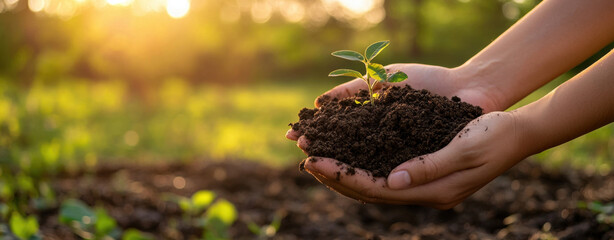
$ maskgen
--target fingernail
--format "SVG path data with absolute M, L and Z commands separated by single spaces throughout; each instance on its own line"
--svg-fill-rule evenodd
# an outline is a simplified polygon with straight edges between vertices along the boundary
M 392 189 L 403 189 L 409 187 L 411 180 L 409 175 L 407 171 L 403 170 L 392 173 L 388 178 L 388 186 Z

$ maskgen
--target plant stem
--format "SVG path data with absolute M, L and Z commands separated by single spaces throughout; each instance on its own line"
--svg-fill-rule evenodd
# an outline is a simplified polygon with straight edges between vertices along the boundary
M 366 81 L 368 88 L 370 102 L 372 106 L 374 106 L 373 91 L 373 86 L 370 81 L 371 77 L 370 79 L 368 68 L 368 67 L 370 63 L 371 62 L 367 60 L 366 62 L 362 62 L 365 64 L 366 76 Z M 374 81 L 376 81 L 375 78 Z
M 371 105 L 374 106 L 373 90 L 373 87 L 370 83 L 369 86 L 369 96 Z

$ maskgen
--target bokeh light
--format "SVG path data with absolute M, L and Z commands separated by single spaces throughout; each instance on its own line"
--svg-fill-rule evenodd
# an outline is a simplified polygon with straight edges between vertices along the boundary
M 188 0 L 167 0 L 166 10 L 169 15 L 173 18 L 181 18 L 185 16 L 188 12 L 190 9 L 190 1 Z
M 45 6 L 45 0 L 28 0 L 28 5 L 29 9 L 33 12 L 39 12 L 43 10 Z
M 131 4 L 132 2 L 132 0 L 106 0 L 110 5 L 117 6 L 127 6 Z

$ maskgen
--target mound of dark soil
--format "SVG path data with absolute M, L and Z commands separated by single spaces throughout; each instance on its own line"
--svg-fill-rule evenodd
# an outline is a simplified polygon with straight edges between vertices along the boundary
M 462 102 L 457 96 L 451 99 L 433 94 L 426 90 L 415 90 L 408 86 L 384 88 L 374 105 L 355 103 L 368 100 L 368 93 L 365 89 L 353 97 L 344 99 L 331 98 L 326 95 L 320 99 L 321 107 L 317 109 L 302 109 L 299 114 L 299 122 L 291 124 L 293 130 L 301 132 L 310 142 L 306 152 L 311 156 L 330 157 L 346 163 L 353 167 L 370 170 L 374 177 L 386 177 L 394 167 L 412 158 L 437 151 L 447 145 L 460 130 L 469 122 L 482 114 L 482 108 Z M 352 167 L 345 174 L 353 174 Z

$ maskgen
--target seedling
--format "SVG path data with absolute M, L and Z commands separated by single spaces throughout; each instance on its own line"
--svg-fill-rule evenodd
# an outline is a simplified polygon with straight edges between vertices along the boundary
M 366 72 L 366 74 L 362 74 L 357 71 L 349 69 L 338 69 L 331 72 L 328 76 L 332 77 L 343 76 L 358 78 L 362 79 L 367 84 L 369 95 L 369 99 L 360 103 L 357 99 L 355 103 L 363 105 L 369 103 L 374 104 L 374 100 L 378 98 L 379 95 L 373 93 L 373 88 L 378 81 L 387 82 L 401 82 L 409 77 L 404 73 L 399 71 L 391 74 L 387 73 L 386 69 L 380 64 L 371 62 L 381 51 L 389 45 L 390 41 L 386 40 L 374 43 L 370 45 L 365 49 L 365 53 L 364 55 L 358 52 L 350 50 L 344 50 L 336 51 L 332 53 L 333 56 L 353 61 L 358 61 L 364 63 Z
M 196 226 L 203 228 L 203 239 L 208 240 L 228 239 L 228 230 L 232 224 L 237 220 L 237 211 L 234 205 L 230 202 L 222 198 L 216 200 L 217 196 L 214 192 L 206 190 L 200 190 L 192 195 L 191 198 L 173 195 L 167 195 L 166 199 L 177 203 L 184 213 L 183 220 Z
M 11 230 L 15 235 L 18 239 L 27 240 L 31 240 L 42 239 L 38 234 L 39 230 L 39 226 L 37 220 L 34 216 L 21 216 L 18 212 L 14 212 L 10 219 L 10 226 Z
M 104 209 L 99 207 L 94 210 L 92 209 L 84 203 L 76 199 L 68 199 L 61 204 L 59 218 L 59 222 L 70 227 L 74 233 L 85 239 L 118 239 L 121 233 L 119 228 L 117 226 L 115 219 L 108 215 Z
M 249 221 L 247 224 L 248 228 L 253 234 L 257 236 L 258 239 L 268 239 L 274 237 L 275 235 L 278 231 L 281 225 L 281 221 L 285 214 L 281 211 L 277 211 L 275 214 L 271 223 L 266 225 L 260 226 L 257 224 L 253 222 Z

